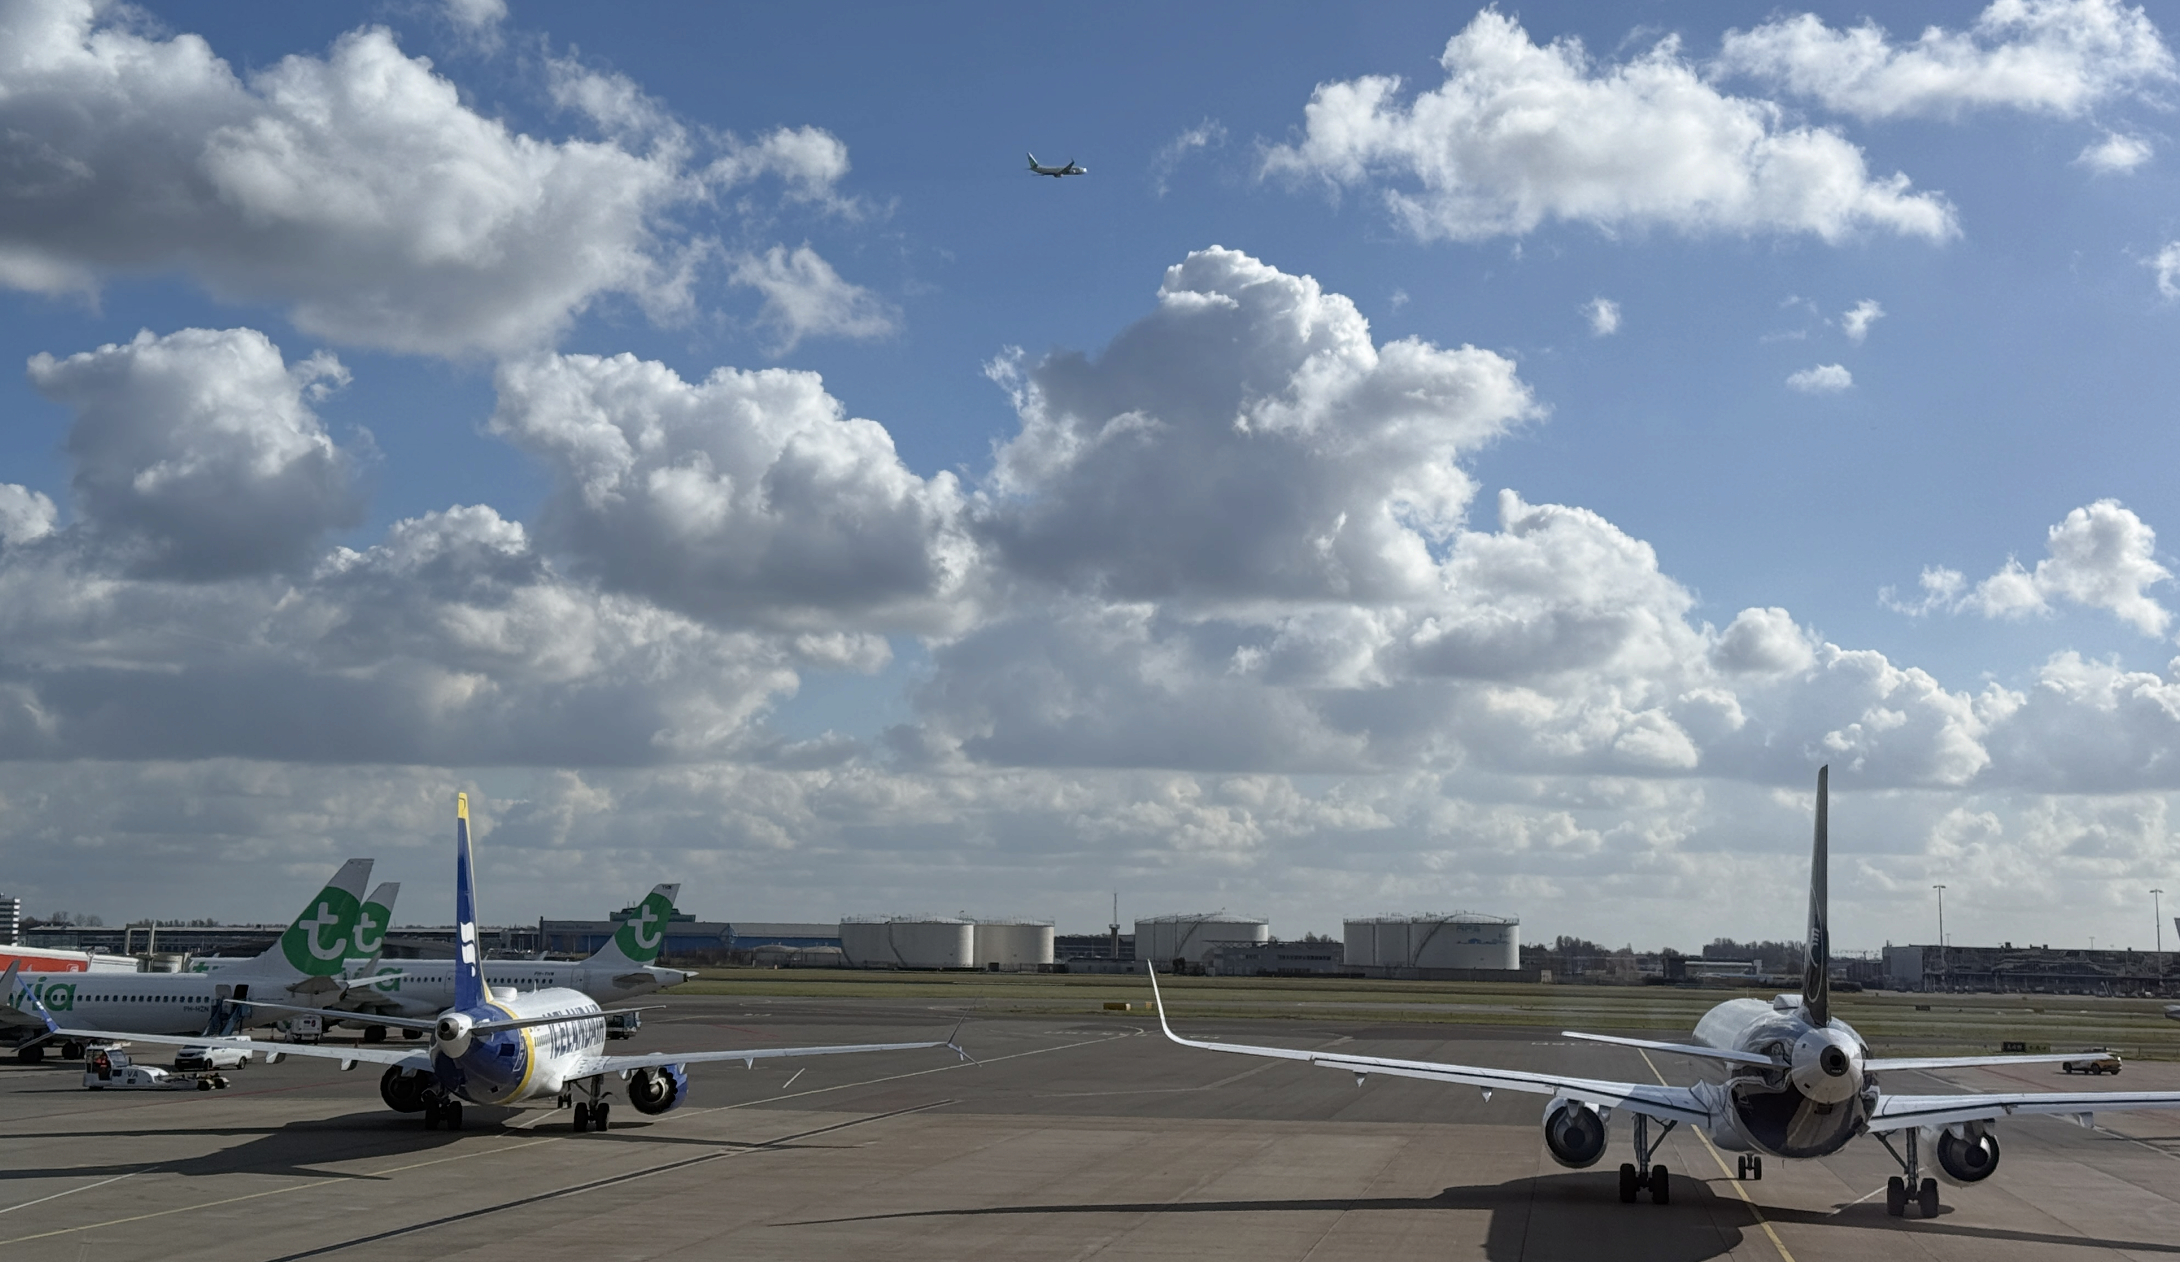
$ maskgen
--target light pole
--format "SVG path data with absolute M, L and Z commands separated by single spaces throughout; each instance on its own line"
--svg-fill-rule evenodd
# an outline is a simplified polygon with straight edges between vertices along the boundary
M 2162 951 L 2162 933 L 2161 896 L 2164 891 L 2160 889 L 2153 889 L 2153 921 L 2156 932 L 2157 968 L 2159 993 L 2164 990 L 2164 967 Z
M 1937 892 L 1941 984 L 1949 978 L 1948 960 L 1945 945 L 1945 937 L 1943 913 L 1943 894 L 1947 886 L 1942 883 L 1932 886 Z

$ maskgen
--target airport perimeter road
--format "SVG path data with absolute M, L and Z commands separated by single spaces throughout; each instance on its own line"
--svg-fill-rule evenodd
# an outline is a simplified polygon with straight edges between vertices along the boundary
M 2180 1259 L 2180 1115 L 2099 1114 L 2096 1131 L 2045 1118 L 2006 1123 L 2002 1169 L 1983 1186 L 1947 1190 L 1938 1220 L 1889 1219 L 1881 1202 L 1889 1159 L 1866 1140 L 1829 1162 L 1770 1162 L 1765 1181 L 1737 1185 L 1700 1137 L 1677 1130 L 1661 1151 L 1674 1176 L 1672 1205 L 1619 1204 L 1613 1171 L 1629 1152 L 1623 1128 L 1600 1167 L 1574 1173 L 1551 1164 L 1538 1141 L 1542 1099 L 1374 1078 L 1181 1049 L 1140 1031 L 1141 1017 L 972 1020 L 961 1037 L 982 1064 L 961 1066 L 943 1051 L 694 1069 L 692 1105 L 654 1120 L 618 1102 L 608 1134 L 572 1135 L 566 1112 L 471 1109 L 465 1132 L 433 1132 L 379 1104 L 376 1072 L 297 1060 L 238 1071 L 226 1093 L 86 1093 L 76 1066 L 0 1064 L 0 1257 L 109 1260 L 763 1258 L 796 1259 L 1360 1258 L 1617 1259 Z M 953 1028 L 957 1006 L 895 1001 L 672 997 L 620 1051 L 936 1037 Z M 1489 1028 L 1221 1020 L 1190 1024 L 1196 1035 L 1627 1077 L 1653 1073 L 1642 1053 Z M 2180 1087 L 2180 1066 L 2133 1063 L 2120 1079 L 2085 1080 L 2037 1070 L 1953 1075 L 1964 1089 Z M 1653 1055 L 1657 1073 L 1685 1082 L 1689 1066 Z M 1946 1089 L 1928 1076 L 1893 1089 Z

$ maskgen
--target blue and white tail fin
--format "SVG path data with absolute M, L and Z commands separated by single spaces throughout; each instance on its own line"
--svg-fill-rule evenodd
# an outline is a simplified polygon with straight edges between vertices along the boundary
M 1810 1023 L 1821 1028 L 1829 1024 L 1828 831 L 1828 765 L 1820 768 L 1818 777 L 1803 985 L 1803 1001 Z
M 474 891 L 474 869 L 467 795 L 461 792 L 457 798 L 455 885 L 455 907 L 457 923 L 457 947 L 454 971 L 454 1011 L 467 1012 L 480 1008 L 489 997 L 482 974 Z

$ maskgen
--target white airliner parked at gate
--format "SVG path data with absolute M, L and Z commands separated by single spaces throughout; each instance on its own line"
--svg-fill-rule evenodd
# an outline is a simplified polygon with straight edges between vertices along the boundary
M 26 1032 L 31 1036 L 16 1047 L 19 1060 L 40 1061 L 51 1043 L 26 996 L 73 1025 L 90 1026 L 124 1035 L 207 1033 L 220 1000 L 254 998 L 310 1006 L 337 995 L 349 984 L 339 976 L 349 965 L 367 967 L 376 956 L 399 889 L 398 883 L 383 883 L 366 899 L 362 895 L 373 865 L 370 859 L 352 859 L 317 893 L 278 939 L 255 957 L 232 959 L 213 972 L 155 973 L 8 973 L 8 983 L 0 986 L 0 1029 Z M 285 1014 L 267 1009 L 255 1020 L 267 1024 Z M 71 1039 L 60 1040 L 70 1056 L 81 1054 Z
M 339 1060 L 345 1069 L 359 1062 L 385 1065 L 381 1096 L 396 1111 L 423 1113 L 426 1128 L 461 1128 L 464 1103 L 504 1105 L 548 1100 L 563 1108 L 579 1093 L 585 1098 L 574 1105 L 574 1130 L 606 1129 L 610 1107 L 602 1098 L 609 1075 L 627 1078 L 627 1100 L 644 1114 L 662 1114 L 688 1101 L 687 1064 L 944 1047 L 965 1055 L 950 1039 L 902 1043 L 619 1055 L 604 1055 L 607 1018 L 616 1015 L 579 992 L 555 986 L 525 993 L 486 987 L 478 939 L 467 800 L 458 795 L 455 853 L 457 935 L 453 1007 L 429 1021 L 377 1017 L 387 1025 L 429 1032 L 429 1045 L 411 1051 L 381 1046 L 269 1045 L 245 1039 L 133 1036 L 131 1041 L 228 1047 Z M 47 1015 L 50 1029 L 64 1037 L 111 1038 L 109 1031 L 59 1028 Z
M 1937 1172 L 1956 1184 L 1978 1183 L 1996 1171 L 2001 1153 L 1992 1126 L 2002 1118 L 2022 1114 L 2062 1115 L 2088 1126 L 2098 1110 L 2180 1109 L 2180 1092 L 2100 1092 L 1909 1095 L 1884 1093 L 1875 1079 L 1880 1072 L 2059 1062 L 2081 1054 L 1879 1058 L 1847 1023 L 1829 1015 L 1827 768 L 1819 771 L 1803 991 L 1770 1001 L 1742 998 L 1720 1003 L 1700 1020 L 1691 1045 L 1565 1031 L 1567 1037 L 1641 1048 L 1720 1062 L 1725 1081 L 1684 1087 L 1587 1079 L 1533 1072 L 1184 1039 L 1170 1029 L 1152 972 L 1154 997 L 1166 1037 L 1187 1047 L 1300 1061 L 1365 1076 L 1383 1074 L 1478 1087 L 1487 1099 L 1496 1088 L 1550 1096 L 1543 1123 L 1546 1150 L 1562 1167 L 1587 1168 L 1605 1153 L 1613 1111 L 1632 1113 L 1635 1162 L 1620 1166 L 1619 1199 L 1632 1203 L 1645 1188 L 1659 1205 L 1671 1197 L 1667 1168 L 1650 1160 L 1667 1133 L 1682 1122 L 1700 1127 L 1717 1147 L 1741 1154 L 1741 1178 L 1762 1178 L 1762 1157 L 1817 1158 L 1832 1155 L 1865 1131 L 1878 1137 L 1904 1171 L 1888 1181 L 1887 1212 L 1899 1217 L 1912 1199 L 1926 1219 L 1939 1210 L 1937 1180 L 1922 1176 L 1926 1151 L 1934 1149 Z

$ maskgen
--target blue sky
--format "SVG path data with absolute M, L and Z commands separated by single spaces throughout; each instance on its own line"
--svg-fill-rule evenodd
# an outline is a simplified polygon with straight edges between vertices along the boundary
M 1310 6 L 624 9 L 539 5 L 85 9 L 15 5 L 0 40 L 61 49 L 0 106 L 20 140 L 0 185 L 0 344 L 53 365 L 0 380 L 0 478 L 30 515 L 0 553 L 0 581 L 20 603 L 0 652 L 0 829 L 44 855 L 11 876 L 33 900 L 121 914 L 242 914 L 348 853 L 378 853 L 425 901 L 452 788 L 481 785 L 504 846 L 530 852 L 510 912 L 587 913 L 600 872 L 614 889 L 681 877 L 705 914 L 780 917 L 957 907 L 1101 925 L 1106 889 L 1142 913 L 1231 905 L 1298 936 L 1352 914 L 1459 905 L 1523 915 L 1530 932 L 1663 944 L 1702 902 L 1701 936 L 1790 932 L 1814 766 L 1835 763 L 1846 931 L 1865 945 L 1917 936 L 1936 880 L 1962 937 L 2078 939 L 2170 876 L 2179 694 L 2160 528 L 2180 517 L 2167 469 L 2179 300 L 2171 39 L 2146 12 L 2108 3 L 1898 6 L 1873 30 L 1858 8 Z M 753 508 L 722 490 L 729 449 L 800 489 Z M 598 425 L 671 435 L 605 485 Z M 73 844 L 134 855 L 130 878 L 95 877 L 65 852 Z M 185 875 L 207 851 L 266 873 L 238 887 Z M 1235 390 L 1255 429 L 1180 419 Z M 1022 171 L 1025 149 L 1092 173 L 1058 182 Z M 1279 340 L 1297 309 L 1329 361 Z

